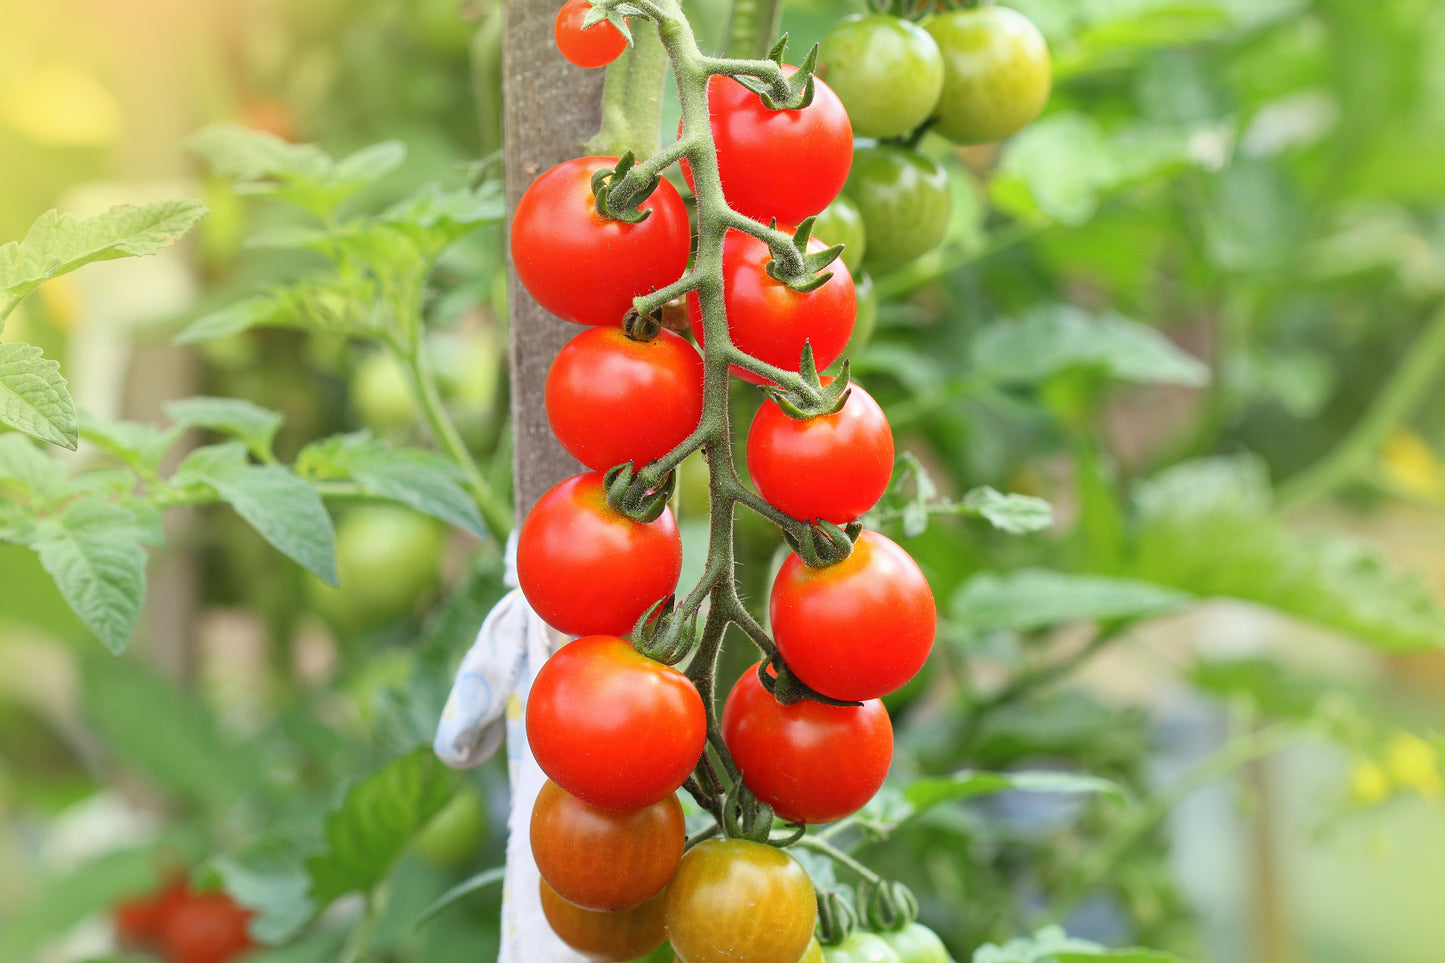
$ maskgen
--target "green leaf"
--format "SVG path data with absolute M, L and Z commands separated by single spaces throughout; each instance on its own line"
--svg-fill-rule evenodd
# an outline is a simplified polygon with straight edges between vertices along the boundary
M 389 140 L 362 148 L 342 159 L 334 165 L 332 175 L 335 181 L 344 184 L 364 185 L 378 180 L 400 167 L 405 160 L 407 152 L 406 144 L 399 140 Z
M 1143 581 L 1066 573 L 1044 569 L 1022 569 L 1005 575 L 977 574 L 961 585 L 951 600 L 951 618 L 955 624 L 973 630 L 1009 629 L 1031 631 L 1073 622 L 1144 618 L 1175 611 L 1190 601 L 1190 594 Z
M 95 261 L 154 254 L 188 232 L 207 212 L 205 206 L 193 200 L 172 200 L 139 205 L 121 205 L 88 219 L 49 210 L 32 225 L 24 240 L 0 246 L 0 296 L 12 305 L 44 282 Z M 3 330 L 3 312 L 0 312 L 0 330 Z
M 1272 496 L 1264 464 L 1251 457 L 1204 459 L 1175 466 L 1141 485 L 1135 497 L 1139 525 L 1136 544 L 1126 574 L 1200 596 L 1235 598 L 1262 604 L 1364 641 L 1379 648 L 1403 652 L 1437 648 L 1445 641 L 1445 609 L 1423 573 L 1396 570 L 1386 565 L 1372 548 L 1347 535 L 1295 532 L 1270 512 Z
M 35 951 L 47 941 L 68 931 L 86 918 L 107 909 L 120 899 L 145 892 L 159 884 L 154 851 L 151 846 L 110 852 L 82 864 L 69 873 L 41 884 L 8 915 L 5 926 L 0 928 L 0 960 L 15 961 L 33 959 Z
M 171 483 L 181 487 L 197 484 L 208 486 L 272 545 L 331 585 L 337 584 L 334 529 L 321 497 L 311 486 L 284 467 L 252 465 L 247 461 L 245 447 L 239 444 L 229 443 L 197 449 L 180 466 Z
M 1003 384 L 1037 384 L 1064 370 L 1093 367 L 1116 379 L 1141 384 L 1200 386 L 1208 383 L 1208 367 L 1178 347 L 1153 328 L 1111 312 L 1092 313 L 1069 305 L 1053 305 L 1036 309 L 1020 320 L 999 323 L 982 330 L 973 343 L 972 360 L 981 377 Z
M 0 343 L 0 422 L 41 440 L 73 450 L 77 447 L 77 420 L 74 402 L 57 362 L 43 358 L 40 348 L 22 343 Z
M 394 761 L 352 787 L 339 807 L 328 818 L 326 828 L 327 850 L 309 859 L 306 866 L 312 880 L 311 898 L 322 907 L 344 893 L 369 889 L 382 879 L 415 834 L 450 800 L 455 790 L 454 774 L 441 764 L 429 748 L 421 748 Z
M 178 427 L 163 429 L 148 423 L 106 420 L 84 412 L 79 417 L 80 436 L 144 474 L 154 473 L 167 452 L 184 431 Z
M 1093 118 L 1077 113 L 1058 113 L 1041 118 L 1016 135 L 1007 147 L 997 172 L 990 182 L 991 197 L 998 206 L 1019 219 L 1040 224 L 1052 222 L 1077 227 L 1090 220 L 1106 196 L 1131 185 L 1148 181 L 1190 162 L 1189 142 L 1194 132 L 1169 128 L 1148 128 L 1107 132 Z
M 26 438 L 15 434 L 0 434 L 0 485 L 17 488 L 42 503 L 53 501 L 62 495 L 66 488 L 67 473 L 63 464 L 48 455 Z
M 918 812 L 940 804 L 1008 791 L 1059 793 L 1088 793 L 1104 795 L 1117 802 L 1125 801 L 1124 789 L 1112 781 L 1086 774 L 1046 771 L 995 772 L 964 770 L 947 777 L 920 779 L 908 786 L 904 793 L 905 800 Z
M 271 455 L 272 442 L 283 421 L 281 413 L 262 408 L 244 399 L 198 396 L 168 403 L 165 407 L 166 414 L 179 425 L 202 428 L 234 436 L 243 441 L 255 456 L 264 460 Z
M 1053 509 L 1046 500 L 1032 496 L 1013 494 L 1003 494 L 988 486 L 983 486 L 969 491 L 958 505 L 962 512 L 979 516 L 987 520 L 995 527 L 1011 534 L 1023 534 L 1048 529 L 1053 523 Z
M 62 512 L 35 521 L 26 543 L 39 554 L 42 564 L 72 609 L 111 652 L 118 655 L 128 644 L 145 595 L 147 556 L 142 543 L 160 544 L 161 536 L 155 517 L 145 517 L 130 508 L 89 498 L 69 503 Z
M 476 190 L 460 189 L 445 191 L 433 183 L 384 211 L 376 218 L 376 222 L 404 231 L 426 252 L 435 252 L 468 233 L 483 223 L 500 220 L 505 214 L 504 199 L 500 183 L 488 180 Z
M 124 761 L 145 773 L 157 787 L 174 796 L 216 812 L 223 812 L 245 792 L 256 775 L 241 747 L 222 739 L 214 719 L 202 701 L 179 690 L 143 664 L 131 660 L 87 659 L 81 664 L 82 708 L 108 748 Z
M 259 295 L 246 298 L 224 308 L 198 318 L 181 331 L 173 340 L 178 344 L 187 344 L 233 336 L 255 327 L 281 325 L 289 314 L 284 299 L 270 295 Z
M 396 449 L 387 443 L 361 432 L 324 439 L 307 447 L 298 458 L 298 470 L 309 477 L 352 479 L 369 493 L 391 499 L 437 519 L 462 528 L 484 539 L 489 537 L 475 503 L 460 485 L 458 469 L 445 458 L 423 449 Z
M 316 907 L 309 897 L 310 879 L 302 867 L 296 863 L 265 867 L 257 867 L 226 856 L 218 856 L 209 863 L 221 877 L 227 891 L 240 903 L 256 913 L 249 927 L 252 935 L 262 943 L 275 944 L 286 942 L 294 938 L 311 919 Z
M 986 944 L 975 951 L 971 963 L 1084 963 L 1088 961 L 1111 961 L 1115 963 L 1185 963 L 1180 958 L 1164 952 L 1144 949 L 1130 949 L 1112 950 L 1094 942 L 1068 937 L 1061 927 L 1051 926 L 1040 930 L 1031 937 L 1019 938 L 1002 945 Z

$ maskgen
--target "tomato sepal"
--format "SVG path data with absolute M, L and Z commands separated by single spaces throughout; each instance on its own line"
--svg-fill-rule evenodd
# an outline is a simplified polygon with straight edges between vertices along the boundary
M 845 941 L 856 931 L 858 924 L 857 915 L 848 898 L 834 888 L 818 892 L 818 909 L 817 938 L 823 946 L 835 946 Z
M 651 214 L 651 210 L 643 210 L 639 207 L 657 187 L 660 179 L 658 175 L 652 174 L 645 181 L 638 183 L 639 178 L 628 178 L 629 173 L 636 165 L 635 154 L 630 150 L 623 153 L 613 169 L 599 169 L 592 174 L 590 182 L 598 214 L 605 218 L 631 224 L 641 223 Z
M 857 904 L 862 921 L 873 931 L 891 931 L 901 929 L 916 919 L 919 908 L 917 899 L 908 887 L 900 882 L 879 879 L 871 881 L 866 880 L 859 882 L 857 890 Z
M 786 98 L 774 96 L 779 92 L 777 87 L 760 79 L 746 76 L 737 76 L 733 78 L 758 95 L 765 107 L 771 110 L 797 110 L 807 108 L 813 101 L 816 90 L 814 75 L 819 51 L 819 44 L 815 43 L 802 64 L 794 74 L 784 80 L 787 92 Z M 785 33 L 775 42 L 765 58 L 782 67 L 789 34 Z
M 862 530 L 861 522 L 849 522 L 845 528 L 824 519 L 814 519 L 796 531 L 784 529 L 783 534 L 791 549 L 807 567 L 817 569 L 822 569 L 846 560 L 852 553 L 854 543 Z
M 670 470 L 655 487 L 645 476 L 635 470 L 631 461 L 609 468 L 602 477 L 608 505 L 615 511 L 641 523 L 651 523 L 661 517 L 676 488 L 676 473 Z

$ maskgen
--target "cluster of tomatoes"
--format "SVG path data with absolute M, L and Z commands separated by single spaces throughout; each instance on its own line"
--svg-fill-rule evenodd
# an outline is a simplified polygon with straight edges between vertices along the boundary
M 856 135 L 878 141 L 857 151 L 843 198 L 821 218 L 816 230 L 849 245 L 853 266 L 881 274 L 901 267 L 937 246 L 946 234 L 951 207 L 948 179 L 942 166 L 912 147 L 923 130 L 936 131 L 958 145 L 992 143 L 1013 135 L 1039 115 L 1051 87 L 1051 68 L 1046 44 L 1032 22 L 1009 7 L 987 5 L 930 15 L 920 23 L 886 13 L 850 16 L 833 25 L 821 43 L 818 68 L 846 107 Z
M 168 963 L 229 963 L 256 947 L 247 933 L 252 912 L 240 906 L 224 891 L 195 891 L 183 874 L 172 876 L 161 888 L 151 894 L 123 901 L 112 909 L 112 919 L 118 942 L 124 949 L 157 953 Z

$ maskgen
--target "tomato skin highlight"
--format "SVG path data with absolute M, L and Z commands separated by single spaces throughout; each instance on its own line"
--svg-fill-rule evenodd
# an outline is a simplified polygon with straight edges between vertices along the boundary
M 711 838 L 687 851 L 666 894 L 667 934 L 681 963 L 798 963 L 810 946 L 817 914 L 816 897 L 810 878 L 796 859 L 778 848 L 746 840 Z
M 839 700 L 858 701 L 877 698 L 901 687 L 919 671 L 930 653 L 936 630 L 936 607 L 930 586 L 916 563 L 899 545 L 875 531 L 862 531 L 849 558 L 821 569 L 810 568 L 795 554 L 788 555 L 775 578 L 770 597 L 770 618 L 779 653 L 798 678 L 820 693 Z
M 636 522 L 607 505 L 602 472 L 588 472 L 564 480 L 541 497 L 526 518 L 519 535 L 517 555 L 518 579 L 529 604 L 547 623 L 562 632 L 576 636 L 596 634 L 627 635 L 650 605 L 674 592 L 681 571 L 682 547 L 677 525 L 669 508 L 651 523 Z
M 621 811 L 641 809 L 663 800 L 681 786 L 698 762 L 706 740 L 706 718 L 701 696 L 685 674 L 643 656 L 622 638 L 597 634 L 566 644 L 542 665 L 525 706 L 528 742 L 542 771 L 561 788 L 596 807 Z
M 567 451 L 592 470 L 604 470 L 631 460 L 637 468 L 668 453 L 700 424 L 703 406 L 703 361 L 696 349 L 683 338 L 665 329 L 650 341 L 633 341 L 618 327 L 595 327 L 576 336 L 561 349 L 549 370 L 544 391 L 547 416 L 554 433 Z
M 538 177 L 526 190 L 513 215 L 510 240 L 514 269 L 527 292 L 547 311 L 567 321 L 587 325 L 620 325 L 634 297 L 650 293 L 678 279 L 686 268 L 691 234 L 686 209 L 676 189 L 663 179 L 639 208 L 651 213 L 637 225 L 604 218 L 597 212 L 589 180 L 595 171 L 613 169 L 616 157 L 581 157 L 561 163 Z
M 851 383 L 844 407 L 837 412 L 800 421 L 789 416 L 771 399 L 765 401 L 754 416 L 747 439 L 747 469 L 759 493 L 770 504 L 796 519 L 809 520 L 820 518 L 840 525 L 855 520 L 873 507 L 886 490 L 893 472 L 894 444 L 891 429 L 879 404 L 856 383 Z
M 600 912 L 578 907 L 561 898 L 542 880 L 539 885 L 543 913 L 555 934 L 570 947 L 596 963 L 624 963 L 654 951 L 666 938 L 664 919 L 664 902 L 661 895 L 634 909 L 618 912 Z
M 593 6 L 586 0 L 567 0 L 560 10 L 554 24 L 554 39 L 559 50 L 570 63 L 583 68 L 595 68 L 609 65 L 627 48 L 627 40 L 617 28 L 604 20 L 583 28 L 583 22 Z
M 661 892 L 671 879 L 683 854 L 686 837 L 683 812 L 675 794 L 641 809 L 621 812 L 599 808 L 575 797 L 550 780 L 545 783 L 534 806 L 530 826 L 531 848 L 543 879 L 560 896 L 576 906 L 596 911 L 618 911 L 636 908 Z
M 815 96 L 808 108 L 770 111 L 759 96 L 729 76 L 713 75 L 708 82 L 709 117 L 723 193 L 728 205 L 738 212 L 766 224 L 773 218 L 792 225 L 820 212 L 840 192 L 847 176 L 853 150 L 853 131 L 843 104 L 823 80 L 815 78 Z M 681 166 L 689 187 L 696 191 L 691 169 L 685 159 Z M 790 76 L 797 68 L 784 66 L 783 71 Z
M 225 963 L 255 948 L 247 929 L 252 913 L 240 906 L 226 893 L 213 892 L 193 895 L 169 915 L 161 929 L 160 942 L 168 963 Z
M 944 80 L 935 113 L 939 121 L 934 129 L 958 144 L 994 143 L 1015 134 L 1040 114 L 1050 94 L 1052 67 L 1046 43 L 1034 24 L 1017 11 L 1007 7 L 991 6 L 948 11 L 923 21 L 922 26 L 936 40 L 944 60 Z
M 806 700 L 783 707 L 760 683 L 755 666 L 741 677 L 727 697 L 722 718 L 722 731 L 726 745 L 742 773 L 744 783 L 781 818 L 794 822 L 812 824 L 832 822 L 859 810 L 882 786 L 891 763 L 893 747 L 892 724 L 881 702 L 873 698 L 858 706 L 833 706 Z
M 767 275 L 766 266 L 773 255 L 765 242 L 739 231 L 728 231 L 723 246 L 724 301 L 731 341 L 743 352 L 782 369 L 798 372 L 804 344 L 811 344 L 819 371 L 836 360 L 849 340 L 858 309 L 852 275 L 840 258 L 824 269 L 833 275 L 826 283 L 804 294 Z M 701 345 L 705 342 L 701 305 L 695 292 L 686 297 L 691 330 Z M 730 373 L 753 384 L 768 383 L 764 379 L 734 364 Z M 827 249 L 827 243 L 811 237 L 806 249 L 811 253 Z

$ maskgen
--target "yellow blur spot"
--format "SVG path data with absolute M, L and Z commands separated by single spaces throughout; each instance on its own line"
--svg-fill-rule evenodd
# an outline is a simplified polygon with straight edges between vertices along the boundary
M 1367 807 L 1376 805 L 1387 799 L 1391 793 L 1390 779 L 1384 768 L 1374 761 L 1366 759 L 1356 762 L 1351 769 L 1350 776 L 1351 797 L 1357 804 Z
M 1445 795 L 1445 782 L 1440 771 L 1440 760 L 1436 748 L 1427 741 L 1407 732 L 1398 731 L 1392 735 L 1387 743 L 1384 758 L 1384 764 L 1393 782 L 1399 787 L 1415 789 L 1428 798 Z
M 1445 498 L 1445 466 L 1427 442 L 1413 431 L 1400 430 L 1387 439 L 1381 449 L 1381 467 L 1385 476 L 1390 483 L 1408 493 L 1428 499 Z
M 510 720 L 520 720 L 523 716 L 523 704 L 520 698 L 515 694 L 509 696 L 506 706 L 506 717 Z
M 43 146 L 59 147 L 104 145 L 114 141 L 120 133 L 122 125 L 122 109 L 115 95 L 81 65 L 64 61 L 51 61 L 41 63 L 14 83 L 0 90 L 0 120 L 27 138 Z
M 79 289 L 73 277 L 68 275 L 62 275 L 43 284 L 39 289 L 39 295 L 44 305 L 46 314 L 53 325 L 61 331 L 70 332 L 81 309 L 82 300 Z

